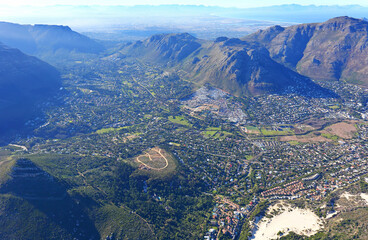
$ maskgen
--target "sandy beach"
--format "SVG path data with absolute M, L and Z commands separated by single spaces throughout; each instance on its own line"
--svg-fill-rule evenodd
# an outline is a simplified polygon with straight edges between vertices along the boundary
M 259 221 L 257 225 L 257 229 L 251 239 L 260 240 L 277 239 L 278 235 L 277 234 L 281 231 L 284 235 L 292 231 L 298 234 L 302 234 L 308 236 L 310 236 L 318 232 L 321 228 L 322 222 L 317 215 L 310 210 L 307 209 L 293 208 L 287 206 L 283 206 L 284 211 L 270 219 L 264 217 L 263 219 Z M 274 207 L 271 209 L 275 209 Z

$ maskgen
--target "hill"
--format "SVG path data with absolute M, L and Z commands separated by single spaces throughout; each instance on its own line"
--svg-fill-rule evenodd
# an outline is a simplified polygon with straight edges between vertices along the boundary
M 28 159 L 18 159 L 10 169 L 7 175 L 10 177 L 4 182 L 0 183 L 0 193 L 11 193 L 11 194 L 25 199 L 38 200 L 63 200 L 66 196 L 66 191 L 64 187 L 59 183 L 50 175 L 41 169 Z
M 60 77 L 58 71 L 50 65 L 34 57 L 26 55 L 17 49 L 11 48 L 0 43 L 0 109 L 2 113 L 0 116 L 0 131 L 18 126 L 24 123 L 33 111 L 35 104 L 40 101 L 53 94 L 60 86 Z
M 184 34 L 165 34 L 155 35 L 144 41 L 140 41 L 126 46 L 122 49 L 122 53 L 132 57 L 136 57 L 152 63 L 161 64 L 170 69 L 179 73 L 185 78 L 189 79 L 202 85 L 208 83 L 236 95 L 257 95 L 271 93 L 296 93 L 311 96 L 321 96 L 330 94 L 307 78 L 287 68 L 271 59 L 267 50 L 255 44 L 251 44 L 236 38 L 230 39 L 225 37 L 221 37 L 213 41 L 208 41 L 200 40 L 186 33 Z
M 301 74 L 317 80 L 341 80 L 368 86 L 368 68 L 366 67 L 368 62 L 368 22 L 366 21 L 347 17 L 337 17 L 323 23 L 318 23 L 297 25 L 285 28 L 278 26 L 266 29 L 245 37 L 243 40 L 260 43 L 269 50 L 271 57 L 276 61 L 292 69 L 296 70 Z
M 15 48 L 17 48 L 26 53 L 32 55 L 40 55 L 58 52 L 69 52 L 92 53 L 97 53 L 103 50 L 103 46 L 95 41 L 87 37 L 72 30 L 68 26 L 50 25 L 42 25 L 38 24 L 34 25 L 23 25 L 5 22 L 0 22 L 0 42 Z
M 103 197 L 94 192 L 90 185 L 86 186 L 82 179 L 78 179 L 78 174 L 75 170 L 75 158 L 67 156 L 55 157 L 48 155 L 43 158 L 38 156 L 27 157 L 18 159 L 14 156 L 0 160 L 0 239 L 111 239 L 155 239 L 147 223 L 140 217 L 125 207 L 116 206 L 105 198 L 101 202 L 95 198 Z M 73 165 L 73 170 L 67 171 L 69 165 L 64 164 L 50 172 L 48 165 L 54 166 L 61 161 Z M 62 176 L 57 175 L 58 169 L 63 169 Z M 74 179 L 68 179 L 71 173 Z
M 55 178 L 28 159 L 18 159 L 4 164 L 11 165 L 10 167 L 0 164 L 0 172 L 3 173 L 0 179 L 0 225 L 2 230 L 0 233 L 0 239 L 72 239 L 76 237 L 86 239 L 99 239 L 99 234 L 81 206 L 78 206 L 67 194 L 65 186 Z
M 179 33 L 177 34 L 160 34 L 154 35 L 147 39 L 143 41 L 138 41 L 134 43 L 127 45 L 123 51 L 132 56 L 140 57 L 146 60 L 151 61 L 155 61 L 163 64 L 172 66 L 178 63 L 186 58 L 196 50 L 201 47 L 201 41 L 191 35 L 187 33 Z

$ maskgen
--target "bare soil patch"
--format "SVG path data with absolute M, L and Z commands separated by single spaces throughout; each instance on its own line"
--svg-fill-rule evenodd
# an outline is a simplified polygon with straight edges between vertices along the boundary
M 307 134 L 309 135 L 301 136 L 284 136 L 280 138 L 280 141 L 295 141 L 304 143 L 315 142 L 329 142 L 333 140 L 326 138 L 322 136 L 316 136 L 313 134 Z
M 325 131 L 331 134 L 336 135 L 342 138 L 347 139 L 351 139 L 357 131 L 356 127 L 355 127 L 354 123 L 341 122 L 332 125 L 326 128 Z

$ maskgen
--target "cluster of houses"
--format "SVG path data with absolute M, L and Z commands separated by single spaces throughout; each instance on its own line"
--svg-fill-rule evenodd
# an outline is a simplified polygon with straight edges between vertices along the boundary
M 240 233 L 242 224 L 242 220 L 248 217 L 248 216 L 258 203 L 258 199 L 255 197 L 250 201 L 248 205 L 244 207 L 240 207 L 239 205 L 224 197 L 218 197 L 216 200 L 216 206 L 213 208 L 210 223 L 211 223 L 211 227 L 208 231 L 204 238 L 205 239 L 218 239 L 219 234 L 228 235 L 235 239 L 238 235 Z
M 279 196 L 290 196 L 294 195 L 299 192 L 305 189 L 304 183 L 300 181 L 293 181 L 283 186 L 285 187 L 278 186 L 269 190 L 262 192 L 261 195 L 262 197 Z

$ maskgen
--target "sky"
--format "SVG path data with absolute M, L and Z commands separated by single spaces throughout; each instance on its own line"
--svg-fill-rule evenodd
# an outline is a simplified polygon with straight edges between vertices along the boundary
M 245 8 L 289 4 L 312 5 L 310 4 L 319 5 L 349 5 L 356 4 L 364 6 L 368 6 L 368 0 L 297 0 L 256 0 L 258 1 L 250 0 L 102 0 L 35 0 L 0 0 L 0 5 L 18 6 L 25 5 L 37 6 L 56 5 L 125 5 L 129 6 L 136 5 L 154 5 L 171 4 L 194 5 L 216 6 L 229 7 L 234 7 Z

